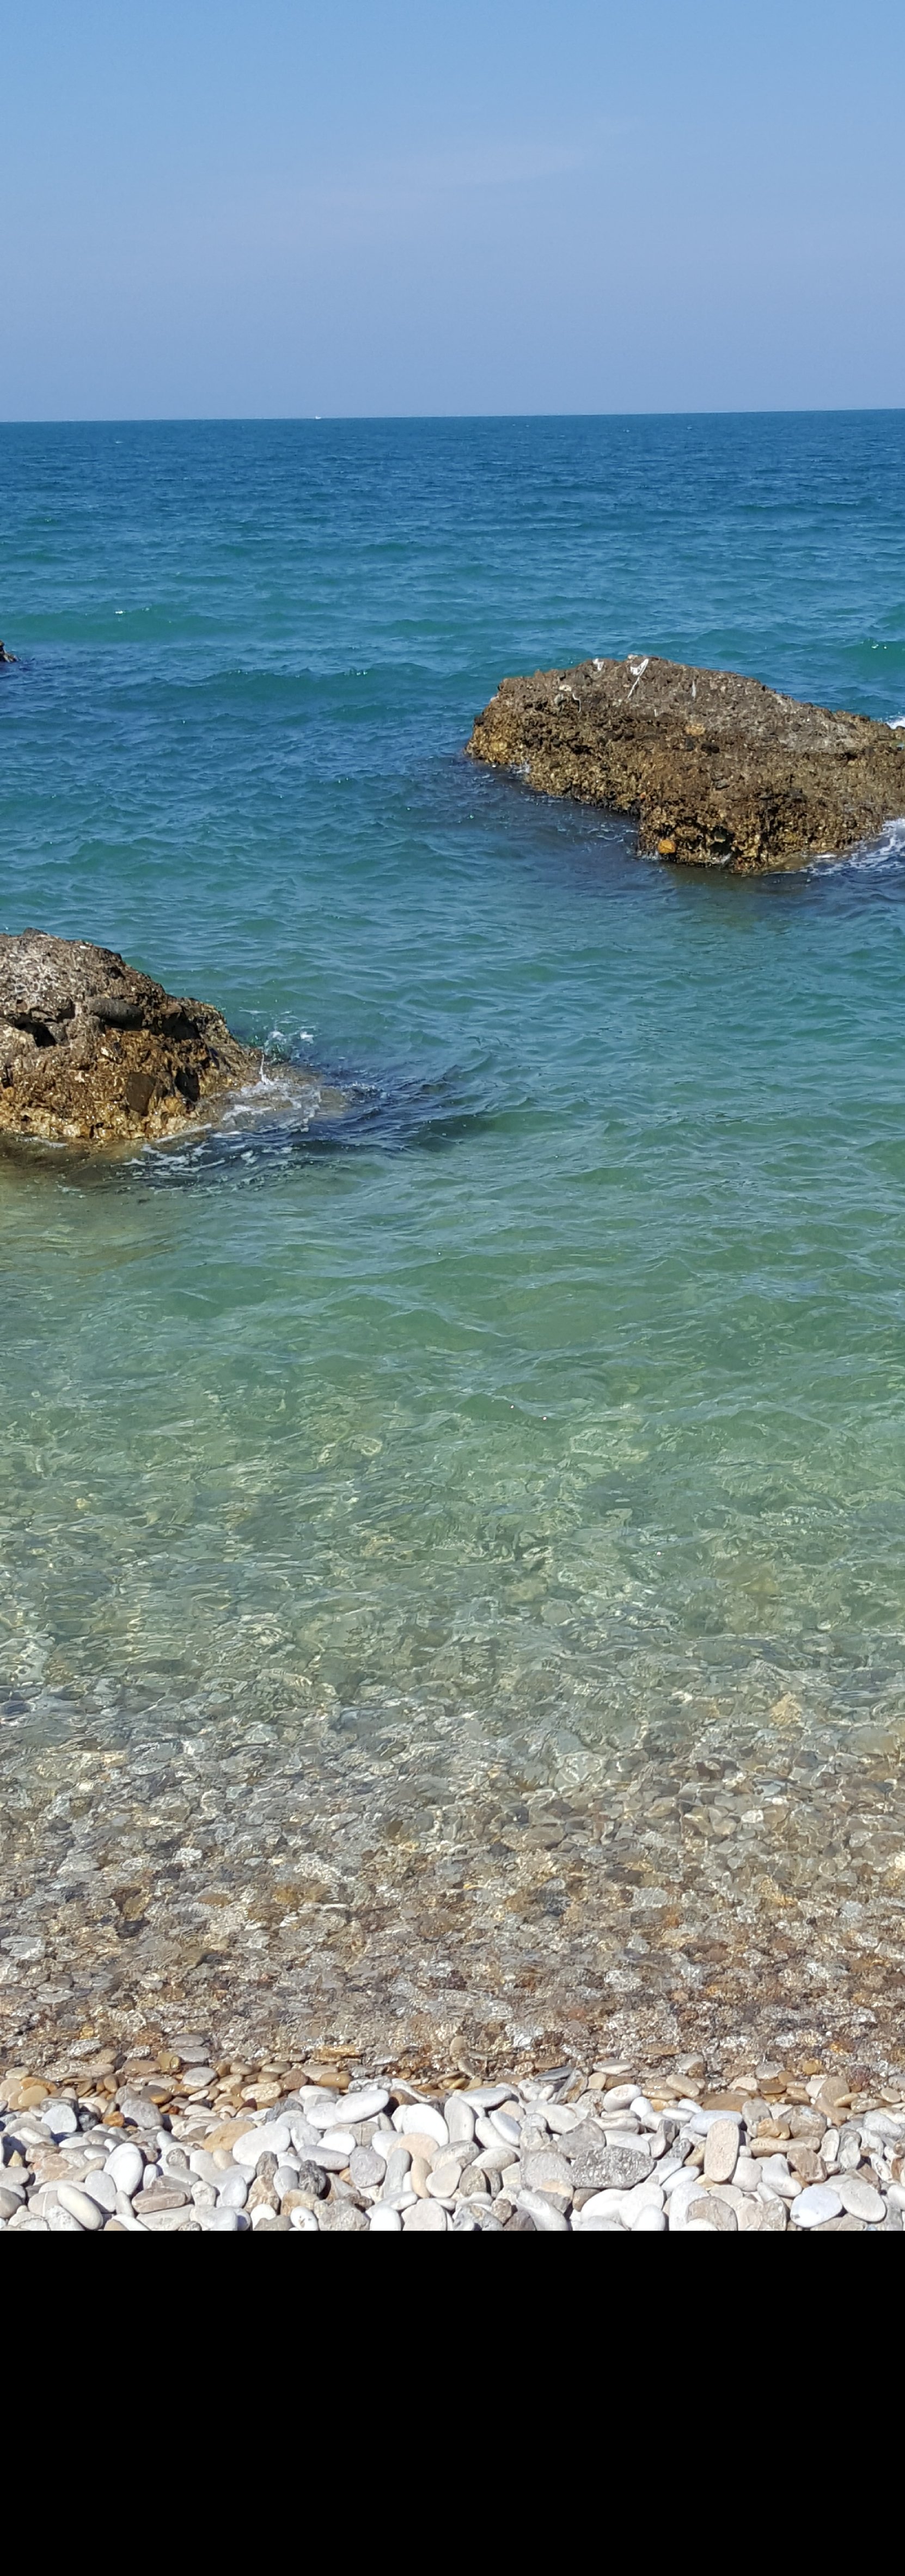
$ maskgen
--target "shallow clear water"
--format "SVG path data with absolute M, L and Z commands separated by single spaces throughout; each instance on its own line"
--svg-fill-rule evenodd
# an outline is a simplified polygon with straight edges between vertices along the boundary
M 476 1713 L 490 1738 L 541 1728 L 553 1767 L 634 1737 L 657 1710 L 760 1707 L 763 1666 L 788 1674 L 829 1735 L 902 1702 L 905 1637 L 905 1137 L 902 1032 L 905 830 L 852 862 L 761 882 L 678 872 L 636 857 L 629 829 L 473 768 L 461 755 L 473 715 L 505 672 L 636 648 L 747 670 L 783 689 L 891 718 L 905 712 L 905 416 L 2 429 L 3 632 L 21 663 L 0 675 L 3 929 L 35 924 L 101 941 L 353 1089 L 354 1115 L 317 1139 L 281 1125 L 122 1161 L 29 1150 L 1 1158 L 0 1680 L 33 1692 L 165 1691 L 170 1708 L 215 1684 L 228 1704 L 284 1722 L 295 1708 L 404 1701 L 410 1749 L 427 1709 Z

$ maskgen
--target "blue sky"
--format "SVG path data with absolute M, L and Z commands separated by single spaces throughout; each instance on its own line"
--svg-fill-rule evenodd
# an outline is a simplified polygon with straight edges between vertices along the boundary
M 0 68 L 3 246 L 0 262 L 0 415 L 6 419 L 857 407 L 905 404 L 903 112 L 905 9 L 886 0 L 544 0 L 204 0 L 25 0 L 4 14 Z

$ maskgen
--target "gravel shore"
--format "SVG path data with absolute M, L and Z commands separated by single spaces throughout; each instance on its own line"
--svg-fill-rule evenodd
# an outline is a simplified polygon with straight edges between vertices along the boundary
M 905 2211 L 905 2078 L 860 2092 L 856 2073 L 765 2063 L 735 2066 L 719 2085 L 700 2058 L 676 2058 L 668 2073 L 613 2062 L 586 2070 L 567 2065 L 493 2083 L 471 2083 L 465 2073 L 427 2093 L 380 2068 L 373 2077 L 334 2063 L 253 2067 L 216 2062 L 208 2034 L 182 2034 L 168 2047 L 119 2055 L 110 2047 L 43 2078 L 18 2065 L 0 2076 L 0 2228 L 3 2232 L 571 2232 L 902 2231 Z

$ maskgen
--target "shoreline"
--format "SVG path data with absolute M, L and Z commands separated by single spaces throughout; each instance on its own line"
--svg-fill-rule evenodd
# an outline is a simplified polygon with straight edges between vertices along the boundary
M 535 2071 L 540 2061 L 628 2056 L 649 2071 L 692 2048 L 718 2073 L 732 2059 L 844 2062 L 875 2084 L 899 2077 L 905 1971 L 905 1801 L 901 1722 L 855 1726 L 829 1741 L 819 1707 L 810 1712 L 768 1675 L 760 1725 L 702 1706 L 601 1750 L 564 1752 L 553 1729 L 513 1745 L 452 1708 L 419 1706 L 417 1751 L 412 1751 L 412 1710 L 291 1710 L 267 1725 L 236 1702 L 77 1703 L 69 1694 L 23 1689 L 6 1697 L 0 1721 L 0 2062 L 60 2068 L 68 2051 L 159 2041 L 175 2026 L 218 2032 L 222 2054 L 293 2065 L 330 2046 L 368 2069 L 382 2062 L 410 2080 Z
M 640 2232 L 902 2232 L 905 2225 L 905 2085 L 859 2087 L 853 2072 L 745 2061 L 722 2084 L 692 2053 L 666 2074 L 614 2059 L 589 2069 L 568 2065 L 479 2084 L 462 2073 L 428 2090 L 381 2066 L 369 2074 L 339 2048 L 298 2067 L 217 2059 L 209 2035 L 198 2032 L 129 2053 L 78 2043 L 69 2065 L 38 2079 L 22 2064 L 0 2075 L 0 2232 Z

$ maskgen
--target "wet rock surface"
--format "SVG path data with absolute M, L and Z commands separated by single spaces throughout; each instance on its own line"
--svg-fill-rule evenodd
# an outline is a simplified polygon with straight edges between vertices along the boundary
M 634 653 L 625 660 L 597 659 L 569 669 L 506 679 L 476 721 L 467 749 L 476 760 L 518 771 L 532 788 L 638 816 L 640 847 L 670 860 L 743 872 L 787 868 L 821 855 L 849 852 L 905 811 L 905 732 L 863 716 L 834 711 L 781 696 L 752 679 Z
M 261 1057 L 235 1040 L 219 1010 L 193 999 L 176 997 L 108 949 L 31 930 L 16 936 L 0 935 L 0 1133 L 58 1141 L 106 1142 L 163 1136 L 198 1118 L 206 1105 L 257 1075 Z

